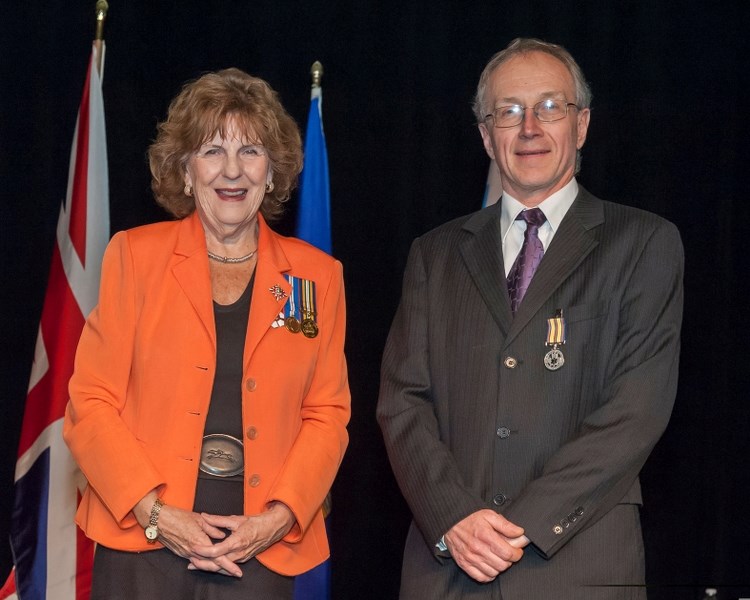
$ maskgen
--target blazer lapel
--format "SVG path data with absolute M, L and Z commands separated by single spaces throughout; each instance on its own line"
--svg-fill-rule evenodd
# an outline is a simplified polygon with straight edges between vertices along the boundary
M 209 270 L 204 231 L 196 213 L 180 221 L 180 228 L 174 253 L 178 257 L 177 262 L 172 266 L 172 271 L 178 283 L 197 313 L 201 322 L 216 349 L 216 338 Z
M 603 208 L 601 202 L 581 187 L 578 195 L 562 222 L 543 258 L 513 319 L 505 343 L 511 342 L 541 308 L 550 296 L 568 277 L 588 254 L 598 245 L 598 241 L 590 230 L 604 222 Z
M 246 368 L 253 353 L 262 338 L 269 330 L 286 303 L 291 290 L 291 286 L 283 275 L 291 269 L 291 265 L 285 254 L 279 241 L 279 236 L 268 227 L 262 216 L 258 214 L 259 229 L 258 250 L 258 259 L 252 296 L 249 322 L 245 345 L 244 358 Z M 282 290 L 283 295 L 273 293 L 278 289 Z
M 466 266 L 490 312 L 504 335 L 509 331 L 513 317 L 511 311 L 503 265 L 502 242 L 498 202 L 493 208 L 481 211 L 469 219 L 462 228 L 473 234 L 461 243 L 459 249 Z

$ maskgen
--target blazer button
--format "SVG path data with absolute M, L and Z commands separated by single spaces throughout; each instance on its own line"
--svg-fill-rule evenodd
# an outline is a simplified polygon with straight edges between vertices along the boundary
M 574 512 L 575 512 L 576 515 L 581 516 L 584 514 L 584 510 L 583 507 L 577 507 Z
M 504 359 L 503 363 L 506 368 L 513 369 L 517 366 L 517 359 L 511 356 L 509 356 Z
M 555 525 L 553 528 L 553 533 L 556 535 L 561 535 L 563 532 L 563 528 L 559 525 Z
M 566 528 L 570 527 L 570 522 L 565 518 L 564 517 L 561 521 L 562 526 Z
M 260 483 L 260 476 L 256 474 L 254 474 L 249 478 L 248 483 L 250 487 L 257 487 Z
M 505 427 L 501 427 L 497 429 L 496 434 L 499 438 L 504 439 L 508 438 L 510 436 L 511 432 L 509 428 Z
M 256 380 L 253 378 L 248 378 L 245 384 L 247 391 L 253 392 L 256 388 Z
M 251 440 L 255 440 L 257 438 L 258 434 L 257 429 L 253 426 L 251 426 L 247 429 L 246 434 L 247 438 Z
M 506 495 L 499 493 L 494 496 L 492 501 L 494 505 L 498 506 L 502 506 L 506 503 L 508 499 Z

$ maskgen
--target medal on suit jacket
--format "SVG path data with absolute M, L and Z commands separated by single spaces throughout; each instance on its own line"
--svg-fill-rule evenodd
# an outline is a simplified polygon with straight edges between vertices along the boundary
M 301 280 L 301 300 L 300 307 L 302 315 L 302 319 L 301 328 L 303 335 L 309 338 L 315 338 L 318 334 L 318 327 L 316 321 L 317 313 L 315 304 L 316 300 L 315 295 L 315 282 L 310 280 Z
M 291 287 L 289 299 L 284 308 L 284 324 L 287 330 L 295 334 L 301 332 L 308 338 L 313 338 L 317 336 L 318 332 L 315 291 L 315 281 L 284 275 Z
M 291 287 L 288 300 L 284 307 L 284 323 L 287 330 L 292 333 L 299 333 L 301 329 L 299 317 L 299 279 L 286 274 L 285 276 Z
M 276 284 L 269 288 L 269 290 L 277 302 L 288 296 L 281 286 Z
M 561 368 L 565 362 L 565 358 L 559 346 L 566 344 L 566 326 L 562 309 L 557 309 L 553 317 L 547 319 L 548 327 L 547 339 L 544 346 L 552 348 L 544 355 L 544 364 L 547 369 L 551 371 L 555 371 Z

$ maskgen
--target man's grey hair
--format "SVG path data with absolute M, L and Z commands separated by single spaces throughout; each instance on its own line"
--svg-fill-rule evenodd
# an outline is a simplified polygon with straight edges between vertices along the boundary
M 478 123 L 484 122 L 486 116 L 491 112 L 491 108 L 486 105 L 485 97 L 489 80 L 493 72 L 500 66 L 515 56 L 527 54 L 533 52 L 544 52 L 561 61 L 569 71 L 574 80 L 576 95 L 575 103 L 581 109 L 590 107 L 592 93 L 580 67 L 570 53 L 560 45 L 550 43 L 534 38 L 516 38 L 504 49 L 494 55 L 485 67 L 480 77 L 472 108 Z

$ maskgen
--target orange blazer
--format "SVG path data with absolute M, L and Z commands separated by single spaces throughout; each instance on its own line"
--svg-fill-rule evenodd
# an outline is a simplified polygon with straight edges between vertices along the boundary
M 148 544 L 130 509 L 151 490 L 157 487 L 165 503 L 191 510 L 194 499 L 202 437 L 213 383 L 216 357 L 216 340 L 205 233 L 196 214 L 182 220 L 144 226 L 114 235 L 105 254 L 98 305 L 88 319 L 79 342 L 64 425 L 64 437 L 88 482 L 77 515 L 77 523 L 91 539 L 112 549 L 142 551 L 162 547 Z M 347 425 L 350 415 L 350 397 L 344 352 L 345 306 L 341 263 L 300 240 L 276 235 L 259 215 L 258 259 L 244 350 L 242 404 L 245 457 L 245 515 L 259 514 L 270 501 L 282 501 L 296 516 L 296 524 L 285 538 L 257 556 L 268 568 L 285 575 L 297 575 L 324 561 L 329 553 L 321 508 L 348 445 Z M 316 282 L 318 336 L 312 338 L 290 332 L 277 322 L 291 289 L 285 274 Z

